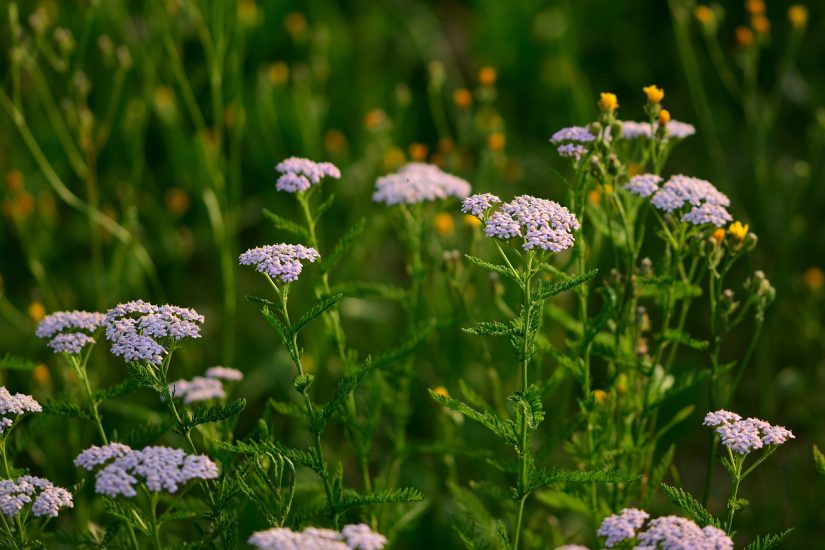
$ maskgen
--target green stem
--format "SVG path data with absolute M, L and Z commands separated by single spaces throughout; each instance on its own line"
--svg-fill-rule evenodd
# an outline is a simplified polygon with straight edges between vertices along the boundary
M 522 396 L 526 394 L 528 387 L 528 368 L 530 360 L 530 349 L 532 342 L 530 336 L 530 320 L 533 305 L 531 295 L 532 269 L 533 254 L 528 252 L 527 263 L 524 274 L 523 289 L 523 296 L 524 318 L 522 322 L 522 337 L 523 343 L 520 369 L 521 387 Z M 520 498 L 515 521 L 513 544 L 513 549 L 518 550 L 525 502 L 529 494 L 527 488 L 528 444 L 528 410 L 522 410 L 520 426 L 520 436 L 518 490 Z

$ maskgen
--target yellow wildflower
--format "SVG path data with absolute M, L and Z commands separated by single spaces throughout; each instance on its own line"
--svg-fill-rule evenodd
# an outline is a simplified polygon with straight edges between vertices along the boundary
M 326 131 L 323 137 L 323 142 L 325 149 L 335 156 L 342 153 L 347 149 L 347 140 L 345 135 L 338 129 L 331 129 Z
M 660 103 L 663 99 L 665 95 L 663 90 L 655 85 L 650 85 L 643 88 L 643 90 L 646 94 L 648 103 L 655 104 Z
M 465 214 L 462 219 L 465 226 L 472 228 L 476 228 L 481 227 L 482 223 L 481 220 L 474 216 L 469 214 Z
M 489 66 L 485 66 L 480 69 L 478 77 L 480 83 L 484 86 L 490 86 L 494 85 L 497 79 L 497 72 L 495 68 Z
M 750 14 L 755 15 L 761 15 L 765 13 L 766 9 L 764 0 L 746 0 L 746 9 Z
M 750 46 L 753 42 L 753 32 L 749 28 L 742 26 L 736 27 L 735 34 L 736 40 L 739 45 L 745 47 Z
M 419 143 L 413 143 L 408 147 L 409 157 L 414 161 L 420 162 L 425 160 L 428 152 L 428 148 L 426 145 Z
M 433 394 L 434 393 L 439 396 L 444 397 L 448 397 L 449 395 L 447 389 L 443 386 L 437 386 L 437 387 L 433 389 Z
M 713 239 L 717 244 L 721 244 L 723 241 L 726 233 L 724 229 L 722 228 L 717 228 L 712 234 L 711 236 Z
M 825 273 L 818 267 L 810 267 L 803 272 L 803 282 L 810 290 L 817 291 L 822 289 L 825 284 Z
M 506 139 L 504 134 L 500 132 L 492 132 L 488 137 L 488 145 L 491 150 L 496 151 L 500 151 L 504 149 L 506 143 Z
M 805 27 L 808 21 L 808 10 L 806 6 L 797 4 L 789 7 L 787 14 L 789 21 L 794 28 L 799 29 Z
M 453 97 L 454 103 L 460 108 L 465 109 L 469 107 L 472 103 L 472 96 L 468 89 L 460 88 L 454 91 Z
M 709 25 L 715 22 L 715 15 L 712 9 L 705 5 L 700 5 L 695 8 L 694 12 L 694 16 L 698 22 L 704 25 Z
M 604 93 L 604 92 L 600 94 L 600 99 L 598 103 L 600 109 L 603 111 L 611 112 L 616 110 L 619 106 L 618 100 L 616 95 L 612 93 Z
M 373 109 L 366 114 L 364 118 L 364 124 L 367 129 L 371 130 L 375 130 L 382 126 L 386 119 L 386 116 L 383 110 L 379 109 Z
M 737 240 L 741 242 L 748 234 L 749 224 L 743 224 L 739 221 L 735 221 L 729 226 L 728 230 L 728 234 L 734 236 Z
M 663 126 L 667 124 L 671 119 L 671 117 L 669 111 L 665 109 L 660 109 L 659 113 L 658 114 L 658 121 L 659 125 Z
M 602 404 L 606 401 L 607 397 L 607 393 L 603 390 L 599 389 L 597 389 L 592 392 L 594 398 L 597 403 Z
M 39 301 L 34 301 L 29 304 L 27 310 L 27 314 L 33 321 L 38 322 L 44 318 L 46 313 L 44 305 Z
M 753 17 L 752 22 L 752 26 L 755 31 L 760 35 L 765 35 L 769 33 L 771 27 L 769 19 L 763 15 L 758 15 Z
M 601 200 L 601 192 L 597 188 L 588 192 L 588 200 L 591 204 L 596 205 L 600 204 Z
M 452 234 L 454 230 L 455 224 L 452 214 L 443 212 L 436 215 L 434 219 L 434 225 L 436 230 L 439 234 L 444 236 Z
M 48 383 L 50 379 L 50 373 L 45 364 L 40 364 L 34 368 L 32 372 L 33 377 L 36 382 L 41 385 L 44 385 Z
M 189 196 L 182 189 L 173 187 L 166 191 L 165 200 L 167 208 L 170 212 L 177 216 L 181 215 L 188 211 L 190 204 Z

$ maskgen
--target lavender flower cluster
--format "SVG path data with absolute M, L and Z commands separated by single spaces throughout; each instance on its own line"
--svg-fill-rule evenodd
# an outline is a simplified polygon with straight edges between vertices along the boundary
M 239 256 L 240 265 L 254 265 L 258 272 L 264 273 L 273 279 L 279 279 L 284 283 L 289 283 L 297 280 L 303 268 L 303 261 L 314 262 L 320 258 L 319 253 L 313 248 L 304 246 L 281 243 L 282 244 L 269 245 L 248 250 Z
M 388 541 L 384 536 L 371 530 L 367 524 L 348 524 L 339 532 L 334 530 L 309 527 L 300 532 L 293 531 L 287 528 L 274 528 L 264 531 L 256 532 L 248 539 L 248 543 L 261 550 L 298 550 L 310 548 L 316 550 L 382 550 Z
M 197 376 L 190 380 L 182 379 L 169 384 L 169 392 L 174 398 L 183 400 L 186 405 L 197 402 L 224 399 L 226 396 L 223 381 L 231 382 L 243 380 L 243 374 L 240 370 L 219 366 L 208 368 L 204 376 Z
M 6 415 L 22 415 L 28 412 L 42 412 L 42 407 L 34 398 L 28 395 L 20 393 L 12 395 L 4 385 L 0 390 L 0 414 L 3 418 L 0 424 L 0 433 L 7 427 L 12 425 L 14 419 L 8 419 Z
M 672 212 L 688 205 L 692 207 L 681 219 L 695 225 L 701 225 L 709 223 L 720 227 L 733 219 L 726 209 L 730 204 L 729 198 L 718 190 L 710 182 L 697 178 L 681 175 L 675 175 L 670 177 L 666 183 L 656 191 L 651 200 L 651 204 L 658 209 L 667 212 Z
M 55 353 L 65 352 L 71 354 L 78 354 L 85 346 L 96 343 L 91 335 L 101 327 L 105 320 L 105 315 L 97 312 L 77 311 L 63 311 L 51 314 L 42 319 L 37 328 L 35 334 L 41 338 L 50 338 L 49 345 Z
M 334 164 L 327 162 L 315 162 L 306 158 L 290 157 L 277 164 L 275 169 L 280 175 L 276 181 L 276 190 L 292 193 L 305 191 L 313 185 L 318 183 L 325 177 L 340 179 L 342 173 Z
M 0 480 L 0 510 L 6 517 L 13 517 L 18 515 L 26 505 L 31 503 L 31 513 L 36 517 L 57 517 L 60 509 L 73 507 L 73 498 L 70 492 L 63 488 L 54 485 L 48 479 L 26 475 L 14 480 L 10 479 Z
M 573 126 L 571 127 L 563 128 L 555 132 L 550 138 L 550 142 L 557 145 L 565 142 L 588 143 L 594 141 L 596 137 L 588 128 L 580 126 Z
M 636 541 L 635 550 L 733 550 L 733 542 L 722 530 L 713 526 L 700 527 L 690 520 L 676 516 L 665 516 L 650 520 L 644 530 L 639 532 L 649 517 L 647 512 L 633 508 L 625 508 L 618 514 L 611 515 L 603 520 L 598 531 L 599 536 L 605 537 L 605 547 L 613 548 L 628 541 Z
M 630 178 L 629 182 L 622 187 L 631 193 L 640 197 L 647 197 L 653 195 L 659 188 L 659 184 L 663 181 L 661 177 L 655 174 L 640 174 Z
M 621 121 L 621 137 L 625 139 L 650 138 L 659 127 L 658 123 L 653 127 L 647 122 Z M 675 120 L 669 120 L 666 125 L 666 138 L 680 139 L 684 139 L 696 133 L 695 127 L 690 124 Z
M 146 362 L 158 366 L 168 351 L 161 341 L 175 342 L 188 338 L 200 338 L 200 328 L 205 318 L 193 309 L 169 305 L 158 306 L 140 300 L 136 300 L 115 307 L 107 311 L 105 323 L 105 336 L 112 343 L 111 352 L 129 362 Z
M 243 373 L 239 370 L 221 366 L 212 366 L 204 373 L 207 378 L 219 379 L 232 382 L 241 381 L 244 377 Z
M 556 202 L 527 195 L 521 195 L 509 202 L 501 205 L 499 209 L 488 216 L 489 210 L 496 204 L 502 201 L 494 195 L 485 194 L 469 196 L 462 204 L 462 211 L 471 213 L 486 222 L 484 229 L 487 236 L 506 240 L 519 236 L 524 238 L 523 248 L 528 251 L 537 248 L 548 251 L 557 252 L 570 248 L 574 243 L 573 231 L 580 229 L 580 225 L 574 214 Z
M 451 197 L 464 198 L 470 194 L 471 186 L 467 181 L 446 172 L 434 165 L 414 162 L 406 164 L 398 172 L 381 177 L 376 180 L 373 201 L 391 206 L 401 204 L 413 204 L 428 201 L 432 201 Z
M 765 421 L 755 418 L 742 419 L 740 415 L 726 410 L 720 410 L 706 414 L 703 425 L 715 428 L 721 439 L 723 445 L 736 454 L 745 455 L 766 446 L 775 446 L 780 445 L 791 439 L 795 438 L 794 434 L 783 426 L 773 425 Z
M 100 447 L 94 446 L 82 452 L 75 460 L 75 465 L 90 471 L 99 465 L 107 464 L 96 475 L 95 489 L 97 493 L 113 497 L 121 496 L 132 497 L 138 494 L 134 486 L 141 481 L 148 490 L 155 492 L 166 491 L 170 493 L 176 493 L 179 487 L 194 479 L 213 479 L 219 476 L 219 467 L 205 455 L 188 455 L 181 449 L 159 446 L 149 446 L 138 451 L 118 442 Z

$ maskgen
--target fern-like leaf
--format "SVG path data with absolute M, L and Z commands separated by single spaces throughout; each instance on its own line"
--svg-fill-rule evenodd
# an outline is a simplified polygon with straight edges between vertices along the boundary
M 322 259 L 320 265 L 320 269 L 322 273 L 328 272 L 338 264 L 338 263 L 357 240 L 365 228 L 366 222 L 366 218 L 361 218 L 358 222 L 347 230 L 335 246 L 332 252 Z
M 533 296 L 537 300 L 546 300 L 565 291 L 569 290 L 593 279 L 598 273 L 598 269 L 593 269 L 587 272 L 565 280 L 553 283 L 541 283 Z
M 516 426 L 512 420 L 504 419 L 493 413 L 488 411 L 481 412 L 476 410 L 462 402 L 451 397 L 438 394 L 431 390 L 428 390 L 432 398 L 441 405 L 459 413 L 481 424 L 498 436 L 514 447 L 518 448 L 519 444 Z
M 32 371 L 38 364 L 37 362 L 27 359 L 12 355 L 12 354 L 7 353 L 0 358 L 0 369 L 16 370 L 23 371 Z
M 697 500 L 691 495 L 680 488 L 671 486 L 662 482 L 661 487 L 670 500 L 682 509 L 688 517 L 694 521 L 701 527 L 709 525 L 716 527 L 721 528 L 721 523 Z
M 790 534 L 793 530 L 793 527 L 780 533 L 769 535 L 760 535 L 752 542 L 746 546 L 744 550 L 770 550 L 779 546 Z
M 326 297 L 321 300 L 301 317 L 292 327 L 293 334 L 297 334 L 311 322 L 328 310 L 336 305 L 344 296 L 341 292 L 333 295 Z
M 309 242 L 309 235 L 304 227 L 294 222 L 280 216 L 264 208 L 263 212 L 264 216 L 271 222 L 276 229 L 286 231 L 294 235 L 304 242 Z

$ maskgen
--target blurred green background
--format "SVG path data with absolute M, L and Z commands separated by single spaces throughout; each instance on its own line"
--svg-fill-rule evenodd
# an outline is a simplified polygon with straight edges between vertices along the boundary
M 329 246 L 347 226 L 366 216 L 364 239 L 334 276 L 334 281 L 406 281 L 401 252 L 388 211 L 370 200 L 374 179 L 411 159 L 433 161 L 471 181 L 475 190 L 564 198 L 564 186 L 550 168 L 565 169 L 546 140 L 557 128 L 594 120 L 599 91 L 617 93 L 623 119 L 642 120 L 643 86 L 654 83 L 666 89 L 665 105 L 674 118 L 695 124 L 699 132 L 676 150 L 667 170 L 707 178 L 732 197 L 734 217 L 747 222 L 760 239 L 750 270 L 762 268 L 777 289 L 752 370 L 737 394 L 734 410 L 787 425 L 798 435 L 756 475 L 747 492 L 754 506 L 741 517 L 749 534 L 797 526 L 789 547 L 810 548 L 819 544 L 825 519 L 811 455 L 811 443 L 825 444 L 825 365 L 822 339 L 825 241 L 825 4 L 811 2 L 805 20 L 791 2 L 768 1 L 766 21 L 754 21 L 743 3 L 730 1 L 704 12 L 689 0 L 615 2 L 511 0 L 238 2 L 94 2 L 36 0 L 3 4 L 0 13 L 2 105 L 0 112 L 0 173 L 3 177 L 0 250 L 0 350 L 42 361 L 48 369 L 3 374 L 7 387 L 43 398 L 60 394 L 63 368 L 33 332 L 44 312 L 75 308 L 104 310 L 123 300 L 138 298 L 193 307 L 207 316 L 203 340 L 187 348 L 180 376 L 191 376 L 217 363 L 245 370 L 247 379 L 238 392 L 251 400 L 240 427 L 251 426 L 267 397 L 288 395 L 289 362 L 245 294 L 267 292 L 256 274 L 236 267 L 237 255 L 248 248 L 285 239 L 260 215 L 263 207 L 288 217 L 295 213 L 294 199 L 274 190 L 273 164 L 290 155 L 336 162 L 345 177 L 329 185 L 337 200 L 322 226 L 321 243 Z M 379 301 L 346 300 L 342 311 L 353 345 L 365 355 L 394 345 L 403 326 L 403 314 L 396 305 Z M 409 546 L 456 544 L 450 529 L 450 506 L 435 457 L 424 455 L 409 463 L 405 481 L 420 488 L 437 503 L 418 524 L 436 527 L 410 531 Z M 454 345 L 461 337 L 451 334 L 431 343 L 422 355 L 412 439 L 432 439 L 438 412 L 422 389 L 456 380 Z M 677 465 L 685 487 L 700 489 L 707 439 L 699 424 L 703 393 L 685 397 L 699 407 L 678 440 Z M 443 250 L 467 248 L 470 234 L 453 204 L 432 212 L 435 238 L 428 255 L 438 270 Z M 78 476 L 69 465 L 48 464 L 55 445 L 39 441 L 43 452 L 30 452 L 29 461 L 61 478 Z M 127 374 L 122 364 L 99 353 L 98 379 L 111 382 Z M 462 478 L 487 476 L 479 461 L 467 461 Z M 325 361 L 321 341 L 307 354 Z M 56 429 L 54 421 L 39 420 L 43 431 Z M 112 409 L 109 421 L 128 422 Z

